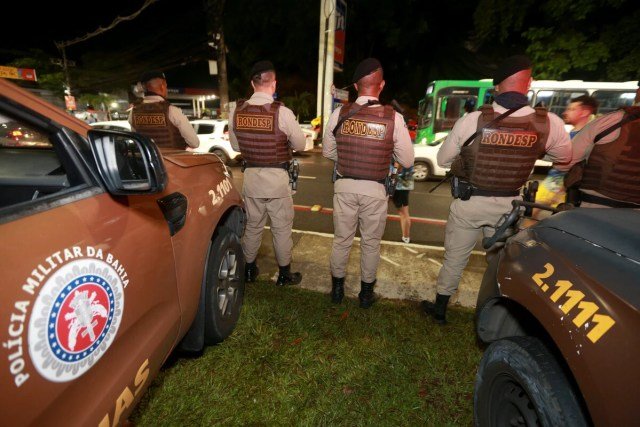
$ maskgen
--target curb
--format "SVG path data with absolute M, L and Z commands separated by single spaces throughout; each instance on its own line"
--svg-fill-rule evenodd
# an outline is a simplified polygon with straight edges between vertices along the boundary
M 384 298 L 417 301 L 434 299 L 436 292 L 435 283 L 443 260 L 444 248 L 415 244 L 406 244 L 399 242 L 381 241 L 381 258 L 377 273 L 377 283 L 375 289 L 377 295 Z M 329 234 L 294 230 L 292 236 L 294 244 L 292 270 L 301 272 L 303 277 L 300 287 L 327 294 L 331 291 L 331 278 L 329 263 L 333 236 Z M 484 252 L 474 251 L 463 273 L 458 292 L 452 297 L 451 302 L 466 307 L 475 307 L 478 292 L 486 266 Z M 345 296 L 355 299 L 360 289 L 360 239 L 356 237 L 351 250 L 345 283 Z M 257 260 L 263 276 L 275 279 L 278 269 L 273 250 L 270 230 L 266 226 Z

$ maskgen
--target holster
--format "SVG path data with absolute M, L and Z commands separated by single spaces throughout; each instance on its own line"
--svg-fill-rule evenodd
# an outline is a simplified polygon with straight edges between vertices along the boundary
M 469 182 L 464 180 L 459 177 L 454 175 L 451 180 L 451 194 L 454 199 L 460 199 L 464 201 L 469 200 L 472 194 L 473 189 L 473 185 Z
M 397 174 L 389 174 L 385 179 L 384 185 L 386 194 L 388 197 L 392 197 L 395 192 L 397 184 Z
M 289 181 L 293 191 L 297 190 L 297 182 L 299 175 L 299 164 L 297 160 L 298 159 L 293 159 L 289 164 L 288 172 L 289 176 Z

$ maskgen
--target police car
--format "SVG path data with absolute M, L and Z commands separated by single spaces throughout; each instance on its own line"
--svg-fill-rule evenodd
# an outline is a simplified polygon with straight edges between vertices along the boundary
M 147 137 L 123 131 L 97 130 L 7 81 L 0 78 L 0 129 L 20 129 L 30 137 L 16 142 L 11 133 L 0 131 L 0 266 L 1 271 L 0 306 L 0 425 L 117 425 L 125 420 L 170 353 L 177 348 L 198 352 L 206 345 L 221 342 L 233 331 L 239 317 L 244 295 L 244 259 L 240 244 L 244 221 L 243 203 L 224 165 L 214 155 L 198 155 L 185 151 L 160 151 Z
M 479 341 L 487 345 L 477 373 L 474 396 L 474 425 L 563 426 L 638 426 L 640 401 L 637 392 L 640 376 L 637 359 L 640 348 L 640 289 L 638 285 L 640 274 L 640 212 L 632 209 L 609 209 L 579 208 L 556 214 L 514 235 L 489 263 L 479 291 L 476 312 L 476 331 Z M 502 223 L 499 234 L 518 221 L 523 210 L 514 200 L 514 209 Z M 493 244 L 495 237 L 483 242 L 485 249 Z

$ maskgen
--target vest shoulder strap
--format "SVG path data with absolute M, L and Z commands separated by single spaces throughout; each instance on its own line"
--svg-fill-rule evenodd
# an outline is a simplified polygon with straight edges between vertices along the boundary
M 488 104 L 484 104 L 478 109 L 481 111 L 484 120 L 489 120 L 493 118 L 494 116 L 494 110 L 492 106 Z
M 640 119 L 640 109 L 634 108 L 626 109 L 628 108 L 623 108 L 625 114 L 621 120 L 617 123 L 613 124 L 613 125 L 597 134 L 594 139 L 594 143 L 598 142 L 601 139 L 605 136 L 611 133 L 625 124 L 635 120 Z
M 547 108 L 543 107 L 534 107 L 536 116 L 544 117 L 546 118 L 548 114 L 548 112 Z
M 281 106 L 285 106 L 283 105 L 285 104 L 280 101 L 273 101 L 270 106 L 269 111 L 273 113 L 275 113 L 278 109 Z

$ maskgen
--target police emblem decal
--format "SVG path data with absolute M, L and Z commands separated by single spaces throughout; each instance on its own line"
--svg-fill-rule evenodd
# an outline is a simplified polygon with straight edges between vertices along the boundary
M 119 328 L 124 306 L 124 294 L 121 278 L 111 265 L 96 259 L 80 259 L 65 265 L 51 276 L 44 285 L 34 304 L 33 314 L 29 323 L 29 350 L 33 364 L 40 374 L 47 379 L 56 382 L 70 381 L 82 375 L 94 365 L 111 345 Z

